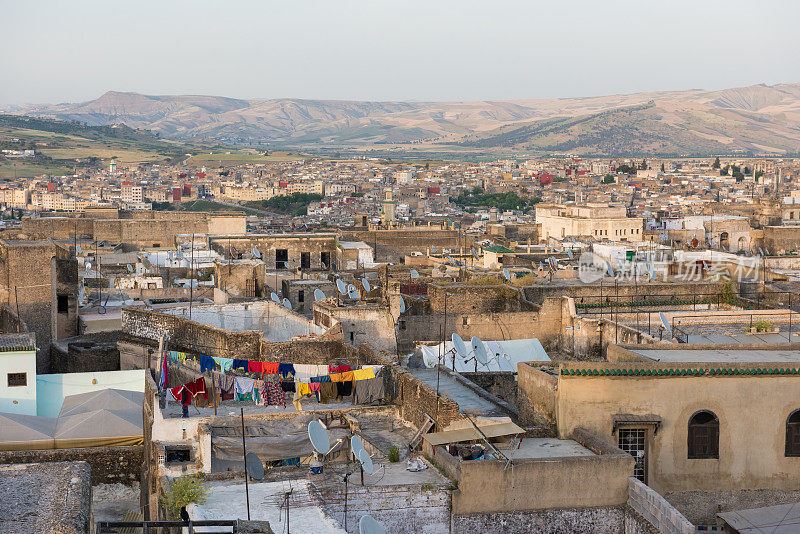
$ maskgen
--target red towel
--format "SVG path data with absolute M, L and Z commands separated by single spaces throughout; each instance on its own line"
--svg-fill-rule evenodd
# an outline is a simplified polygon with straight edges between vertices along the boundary
M 252 360 L 248 362 L 248 371 L 254 373 L 262 373 L 263 371 L 263 362 L 257 361 L 252 361 Z
M 205 381 L 204 377 L 199 377 L 196 381 L 187 383 L 182 386 L 194 396 L 202 393 L 204 397 L 207 401 L 207 395 Z
M 279 363 L 266 362 L 261 362 L 263 363 L 262 372 L 268 375 L 278 374 Z
M 183 400 L 181 396 L 181 393 L 184 388 L 184 386 L 183 385 L 175 387 L 169 390 L 175 399 L 182 402 Z
M 340 373 L 350 371 L 351 367 L 350 366 L 345 364 L 345 365 L 334 366 L 330 365 L 329 368 L 329 373 L 332 374 Z

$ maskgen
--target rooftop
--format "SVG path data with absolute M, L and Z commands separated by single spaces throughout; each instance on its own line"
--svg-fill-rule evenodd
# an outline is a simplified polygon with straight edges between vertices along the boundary
M 796 363 L 800 362 L 800 350 L 750 350 L 728 349 L 630 349 L 635 353 L 656 361 L 676 363 L 680 362 L 701 363 L 711 362 L 730 363 L 762 363 L 779 362 Z

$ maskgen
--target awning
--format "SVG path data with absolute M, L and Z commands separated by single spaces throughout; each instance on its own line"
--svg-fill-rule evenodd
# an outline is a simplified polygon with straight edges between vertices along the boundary
M 473 428 L 462 429 L 438 432 L 424 435 L 423 439 L 432 446 L 469 441 L 480 440 L 484 438 Z M 506 423 L 484 425 L 477 425 L 486 438 L 493 438 L 525 434 L 525 430 L 513 423 L 508 422 Z
M 746 533 L 770 532 L 776 534 L 797 534 L 797 527 L 800 522 L 800 503 L 789 503 L 774 506 L 718 513 L 717 516 L 723 519 L 725 523 L 737 532 Z
M 637 415 L 639 414 L 617 414 L 612 417 L 612 434 L 616 432 L 617 428 L 621 426 L 638 425 L 650 425 L 655 426 L 654 434 L 656 434 L 662 423 L 662 419 L 660 416 L 653 414 Z

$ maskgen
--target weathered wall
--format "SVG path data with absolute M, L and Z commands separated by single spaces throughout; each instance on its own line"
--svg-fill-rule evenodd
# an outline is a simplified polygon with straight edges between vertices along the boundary
M 437 397 L 436 392 L 432 387 L 405 371 L 399 371 L 398 378 L 399 395 L 397 401 L 400 406 L 400 416 L 420 428 L 425 421 L 425 413 L 436 422 L 437 429 L 445 428 L 452 422 L 460 419 L 458 404 L 453 401 L 443 394 Z
M 436 314 L 445 312 L 455 314 L 474 314 L 490 312 L 507 312 L 532 311 L 536 308 L 520 298 L 523 294 L 519 289 L 503 284 L 475 286 L 467 285 L 447 285 L 429 284 L 427 293 L 431 311 Z
M 506 534 L 511 533 L 544 534 L 568 533 L 575 534 L 623 534 L 625 526 L 625 506 L 615 506 L 613 507 L 569 508 L 484 514 L 454 515 L 452 534 Z
M 276 250 L 286 250 L 288 255 L 288 270 L 293 271 L 301 267 L 302 253 L 308 253 L 310 262 L 309 270 L 330 270 L 332 265 L 322 265 L 322 254 L 326 253 L 331 264 L 336 257 L 337 243 L 335 234 L 282 234 L 278 235 L 256 234 L 251 234 L 244 237 L 215 236 L 208 239 L 210 247 L 227 258 L 237 258 L 250 254 L 254 247 L 260 252 L 262 260 L 268 269 L 276 269 Z M 287 269 L 281 264 L 280 269 Z
M 503 400 L 512 405 L 517 405 L 517 373 L 513 372 L 460 372 L 462 376 L 489 393 Z
M 0 464 L 21 464 L 47 462 L 71 462 L 86 461 L 91 467 L 91 476 L 93 485 L 104 483 L 115 483 L 130 484 L 140 480 L 143 457 L 143 446 L 97 447 L 62 449 L 13 451 L 0 451 Z
M 663 421 L 657 433 L 648 430 L 648 485 L 660 493 L 695 490 L 714 491 L 720 488 L 794 490 L 800 489 L 800 474 L 797 458 L 785 457 L 786 420 L 791 413 L 800 407 L 800 374 L 711 374 L 710 369 L 786 369 L 786 363 L 742 364 L 713 363 L 709 364 L 631 363 L 562 363 L 562 369 L 595 370 L 678 370 L 678 374 L 620 376 L 560 374 L 556 396 L 556 408 L 559 435 L 567 435 L 575 428 L 582 426 L 606 439 L 614 440 L 612 417 L 617 414 L 657 415 Z M 688 420 L 698 410 L 710 410 L 720 419 L 719 459 L 687 459 Z M 688 369 L 707 369 L 703 373 L 680 375 Z
M 549 421 L 555 422 L 555 410 L 556 390 L 558 382 L 557 377 L 528 364 L 518 363 L 517 405 L 521 421 L 529 424 L 538 419 L 537 414 L 544 417 Z
M 628 505 L 643 518 L 652 525 L 662 534 L 692 534 L 696 532 L 695 526 L 663 497 L 636 478 L 632 477 L 629 480 L 629 496 Z
M 389 262 L 399 262 L 403 257 L 416 251 L 423 252 L 430 247 L 435 247 L 439 250 L 445 248 L 459 250 L 463 247 L 468 252 L 475 242 L 473 236 L 468 236 L 457 230 L 443 230 L 436 228 L 419 227 L 397 230 L 381 230 L 375 231 L 342 229 L 342 239 L 350 241 L 362 241 L 375 248 L 375 261 Z
M 719 511 L 723 512 L 764 507 L 800 502 L 800 490 L 789 491 L 771 490 L 741 490 L 739 491 L 694 491 L 665 493 L 664 498 L 695 525 L 715 525 L 721 522 L 716 516 Z
M 120 370 L 120 353 L 115 340 L 111 339 L 107 341 L 96 341 L 87 339 L 67 343 L 67 351 L 61 350 L 63 347 L 56 348 L 56 344 L 51 345 L 50 358 L 50 373 L 65 373 L 111 371 Z
M 721 282 L 691 282 L 671 283 L 649 282 L 637 284 L 603 284 L 601 289 L 601 284 L 545 285 L 527 286 L 522 290 L 526 299 L 536 304 L 542 303 L 545 298 L 568 296 L 574 298 L 577 304 L 595 304 L 603 302 L 630 300 L 634 297 L 639 301 L 661 297 L 671 297 L 677 294 L 693 295 L 710 294 L 716 294 L 720 292 Z

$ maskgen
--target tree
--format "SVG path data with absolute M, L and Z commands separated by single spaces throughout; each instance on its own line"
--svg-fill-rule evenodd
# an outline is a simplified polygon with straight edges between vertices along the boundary
M 643 159 L 640 165 L 640 170 L 647 170 L 648 168 L 647 164 L 645 159 Z
M 665 166 L 663 162 L 661 164 L 660 170 L 663 174 L 665 171 Z
M 714 162 L 713 161 L 712 168 L 715 169 L 720 169 L 721 165 L 719 156 L 718 158 L 717 156 Z
M 720 170 L 720 174 L 721 176 L 725 176 L 729 174 L 730 166 L 731 165 L 727 165 Z
M 603 184 L 606 184 L 613 183 L 615 180 L 614 176 L 610 174 L 606 174 L 603 179 Z
M 754 177 L 757 180 L 763 176 L 764 173 L 765 172 L 760 170 L 755 172 Z

